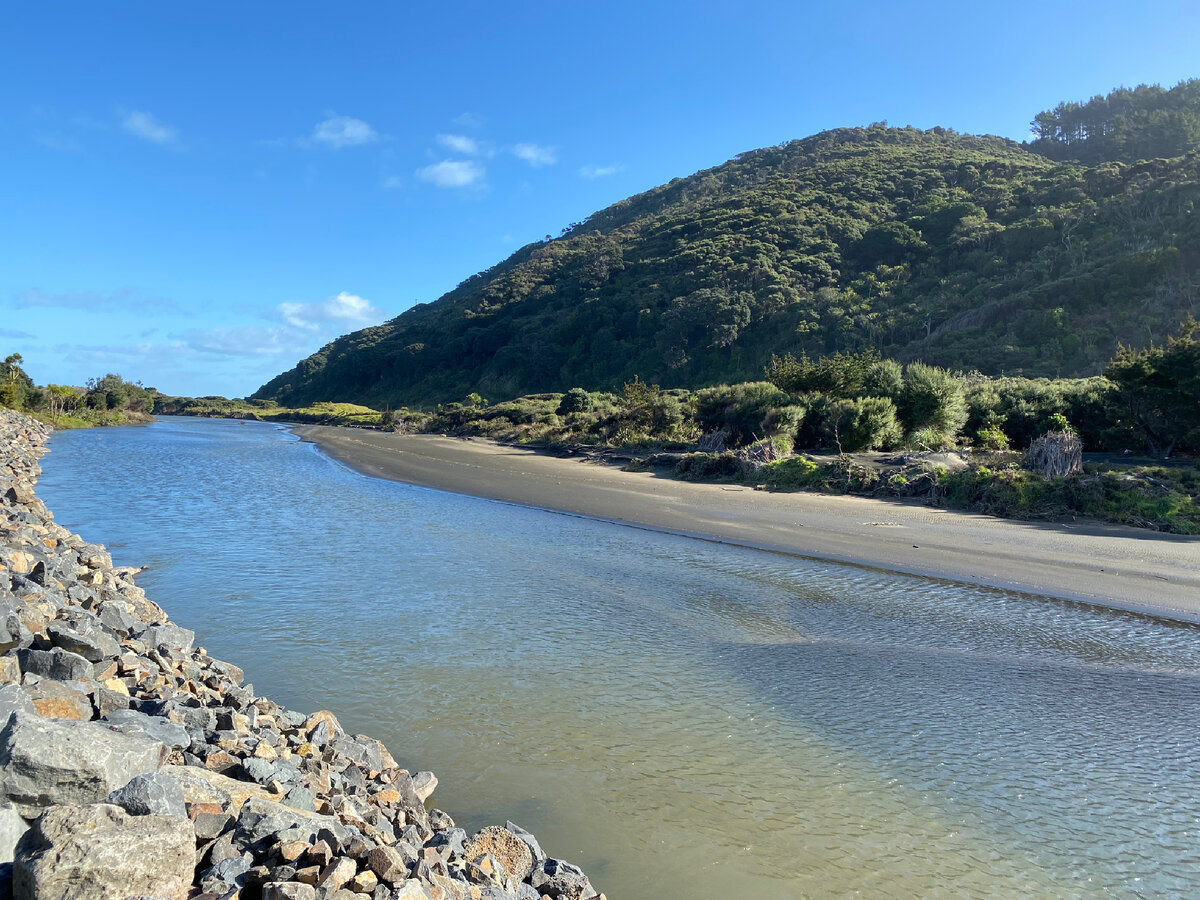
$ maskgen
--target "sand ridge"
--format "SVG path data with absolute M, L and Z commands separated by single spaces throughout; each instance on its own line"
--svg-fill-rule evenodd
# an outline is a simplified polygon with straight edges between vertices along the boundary
M 918 503 L 804 493 L 769 493 L 742 486 L 686 483 L 645 472 L 625 472 L 612 465 L 565 458 L 482 440 L 395 434 L 326 426 L 298 426 L 294 432 L 340 462 L 364 474 L 437 489 L 751 547 L 1088 602 L 1191 622 L 1200 622 L 1200 539 L 1092 522 L 1024 522 L 927 507 Z

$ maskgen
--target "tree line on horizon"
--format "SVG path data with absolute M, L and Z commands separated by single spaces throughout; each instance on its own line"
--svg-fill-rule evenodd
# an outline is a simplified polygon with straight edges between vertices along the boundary
M 0 373 L 0 406 L 36 415 L 60 427 L 87 427 L 91 425 L 113 425 L 148 420 L 153 409 L 157 391 L 142 386 L 140 382 L 127 382 L 120 375 L 111 373 L 89 380 L 85 386 L 53 384 L 38 386 L 23 368 L 23 356 L 19 353 L 12 353 L 5 358 Z

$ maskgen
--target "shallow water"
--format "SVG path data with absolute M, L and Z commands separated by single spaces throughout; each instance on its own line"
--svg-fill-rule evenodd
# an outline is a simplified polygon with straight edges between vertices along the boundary
M 468 829 L 511 819 L 536 833 L 549 853 L 580 863 L 610 898 L 985 897 L 1182 897 L 1200 892 L 1200 630 L 1117 611 L 726 546 L 372 479 L 350 471 L 274 425 L 166 418 L 149 426 L 55 434 L 39 491 L 61 523 L 109 546 L 118 564 L 152 566 L 138 582 L 212 653 L 242 665 L 259 693 L 304 711 L 330 707 L 348 728 L 382 738 L 403 766 L 433 769 L 442 781 L 434 800 Z

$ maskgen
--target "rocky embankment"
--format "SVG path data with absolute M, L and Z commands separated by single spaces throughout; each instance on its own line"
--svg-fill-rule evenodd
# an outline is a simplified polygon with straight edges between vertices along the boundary
M 466 898 L 580 900 L 599 896 L 579 868 L 546 856 L 532 835 L 511 823 L 468 835 L 442 810 L 426 808 L 437 778 L 401 768 L 381 743 L 364 735 L 346 734 L 331 711 L 302 714 L 255 695 L 239 667 L 209 657 L 190 631 L 171 622 L 134 582 L 138 569 L 113 566 L 108 552 L 57 525 L 34 491 L 48 429 L 36 421 L 0 409 L 0 774 L 0 894 L 40 900 L 120 900 L 124 898 L 310 900 L 369 896 L 377 900 L 462 900 Z

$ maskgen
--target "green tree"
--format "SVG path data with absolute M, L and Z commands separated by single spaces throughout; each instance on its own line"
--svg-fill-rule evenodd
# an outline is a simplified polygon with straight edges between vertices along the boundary
M 968 411 L 961 380 L 944 369 L 918 362 L 905 366 L 901 396 L 900 414 L 905 426 L 910 432 L 925 429 L 932 429 L 951 439 L 958 435 L 967 420 Z
M 1139 351 L 1121 345 L 1104 374 L 1117 385 L 1119 401 L 1132 421 L 1145 437 L 1148 451 L 1169 457 L 1176 448 L 1193 453 L 1200 452 L 1200 323 L 1190 316 L 1168 340 L 1165 346 L 1152 346 Z
M 13 409 L 26 409 L 29 394 L 34 388 L 34 384 L 21 366 L 23 359 L 20 353 L 12 353 L 4 359 L 3 378 L 0 382 L 0 405 L 6 406 Z

